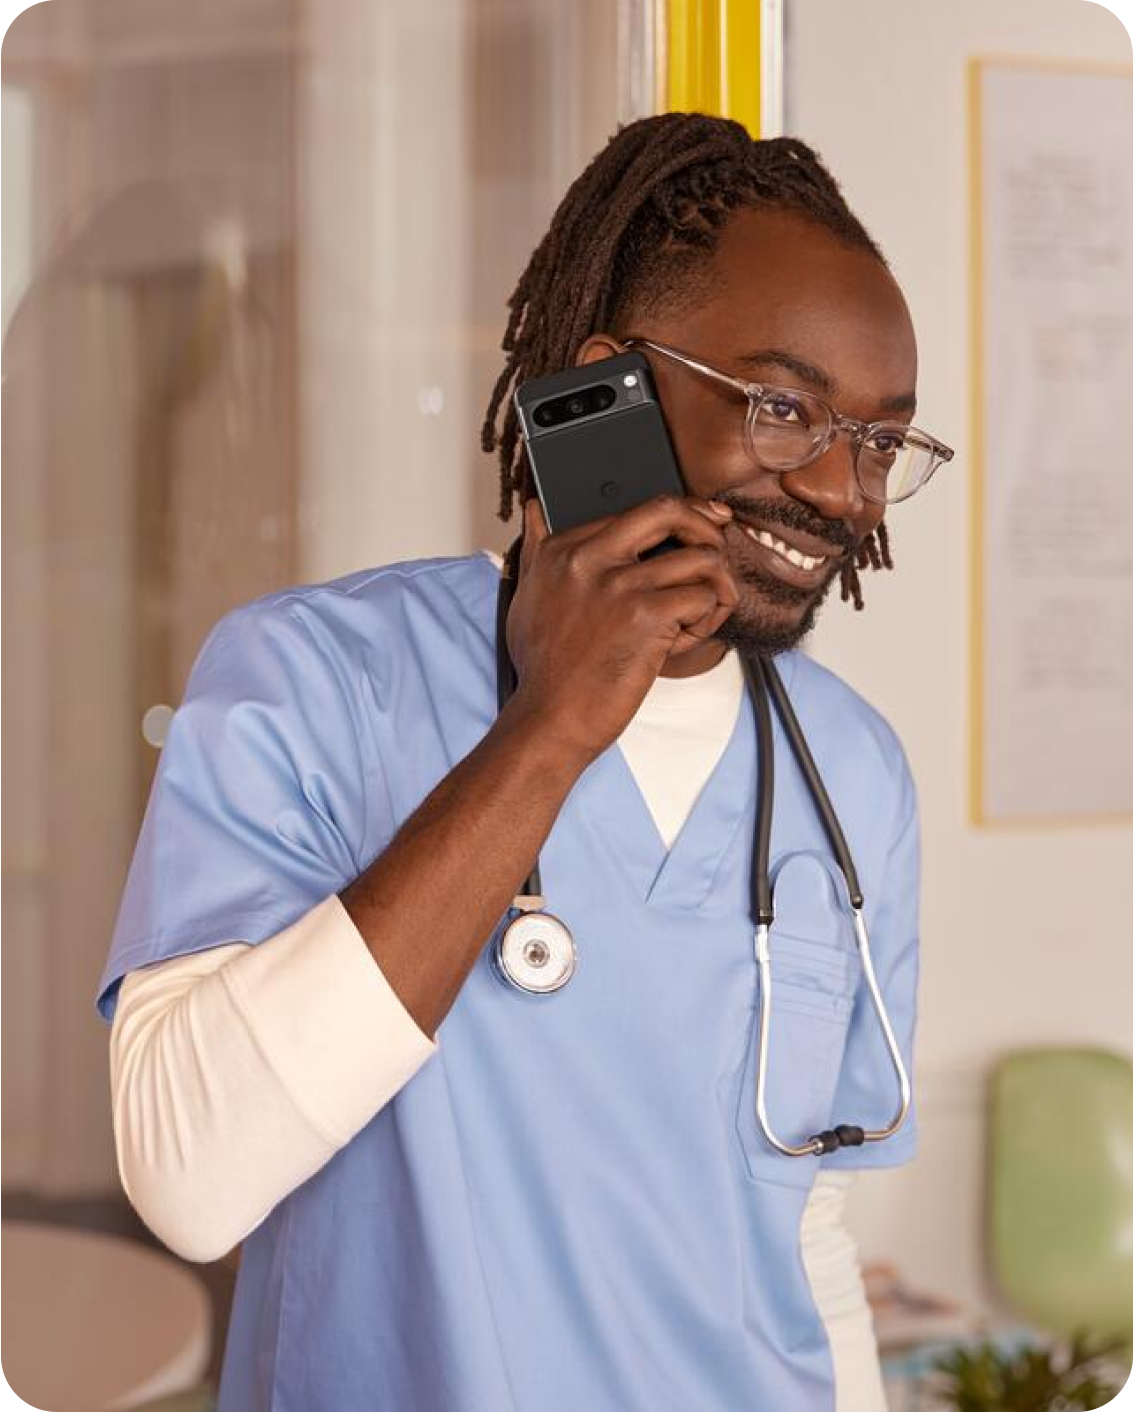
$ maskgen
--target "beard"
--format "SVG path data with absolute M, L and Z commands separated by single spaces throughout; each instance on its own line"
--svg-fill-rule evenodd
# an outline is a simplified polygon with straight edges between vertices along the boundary
M 804 590 L 739 569 L 737 574 L 745 591 L 735 610 L 711 636 L 744 655 L 756 654 L 769 656 L 795 649 L 812 630 L 821 606 L 840 571 L 840 562 L 833 567 L 824 583 L 814 589 Z M 794 613 L 774 610 L 776 605 L 796 609 Z
M 740 516 L 748 517 L 770 527 L 793 528 L 835 545 L 844 551 L 833 558 L 824 577 L 818 585 L 806 588 L 788 583 L 768 573 L 754 558 L 733 559 L 731 566 L 741 588 L 741 598 L 734 611 L 711 636 L 743 655 L 774 655 L 795 649 L 812 630 L 820 608 L 860 541 L 843 522 L 824 520 L 798 502 L 764 501 L 719 495 Z

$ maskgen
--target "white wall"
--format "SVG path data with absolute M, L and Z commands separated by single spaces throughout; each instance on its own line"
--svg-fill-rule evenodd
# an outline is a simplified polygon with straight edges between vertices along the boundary
M 913 1279 L 978 1304 L 991 1295 L 981 1270 L 982 1082 L 989 1063 L 1005 1048 L 1036 1043 L 1091 1043 L 1133 1053 L 1129 999 L 1133 994 L 1133 953 L 1127 883 L 1133 852 L 1128 828 L 979 830 L 967 825 L 969 619 L 968 467 L 972 450 L 969 399 L 968 182 L 965 71 L 969 56 L 1003 54 L 1125 62 L 1133 56 L 1128 36 L 1115 15 L 1083 0 L 865 0 L 843 6 L 824 0 L 787 0 L 786 130 L 813 144 L 841 184 L 847 200 L 885 252 L 912 310 L 919 346 L 918 422 L 958 450 L 922 495 L 890 512 L 895 573 L 863 574 L 865 611 L 829 600 L 811 641 L 812 654 L 852 683 L 888 717 L 906 744 L 920 789 L 924 851 L 921 1007 L 917 1056 L 923 1155 L 906 1169 L 862 1175 L 851 1214 L 865 1255 L 895 1258 Z

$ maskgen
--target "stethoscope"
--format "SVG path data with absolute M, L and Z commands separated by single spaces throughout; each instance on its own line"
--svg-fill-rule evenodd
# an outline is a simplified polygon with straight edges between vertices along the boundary
M 817 1155 L 884 1139 L 894 1134 L 905 1120 L 911 1101 L 910 1085 L 876 979 L 863 912 L 863 896 L 849 848 L 778 672 L 770 657 L 740 655 L 755 718 L 759 780 L 751 876 L 752 910 L 755 921 L 755 950 L 760 990 L 756 1111 L 764 1136 L 778 1151 L 789 1156 Z M 845 880 L 859 953 L 875 1013 L 883 1030 L 900 1089 L 900 1106 L 890 1125 L 875 1131 L 844 1123 L 810 1136 L 800 1145 L 787 1144 L 774 1133 L 767 1115 L 765 1093 L 772 1000 L 770 961 L 770 931 L 774 915 L 769 859 L 774 787 L 771 698 L 775 705 Z M 512 909 L 518 913 L 496 937 L 491 956 L 494 971 L 504 983 L 530 995 L 544 995 L 561 989 L 575 972 L 578 957 L 571 931 L 560 919 L 546 911 L 537 857 L 525 884 L 513 900 Z M 510 554 L 505 558 L 497 601 L 496 638 L 498 707 L 501 711 L 518 683 L 506 639 L 507 615 L 518 584 L 509 572 Z

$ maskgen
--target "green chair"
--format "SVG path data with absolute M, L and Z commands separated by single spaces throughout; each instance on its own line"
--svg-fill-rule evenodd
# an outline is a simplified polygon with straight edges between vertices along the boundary
M 1050 1047 L 1014 1051 L 1000 1060 L 991 1077 L 989 1152 L 989 1235 L 992 1272 L 1004 1296 L 1017 1312 L 1037 1327 L 1065 1337 L 1080 1329 L 1104 1337 L 1133 1339 L 1133 1062 L 1120 1054 L 1100 1049 Z

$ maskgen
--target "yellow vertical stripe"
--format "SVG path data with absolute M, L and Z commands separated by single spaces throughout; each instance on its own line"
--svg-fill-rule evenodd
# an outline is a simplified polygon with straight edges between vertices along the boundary
M 724 66 L 726 103 L 725 114 L 741 122 L 753 137 L 761 137 L 762 86 L 761 81 L 762 40 L 759 0 L 724 0 Z
M 662 56 L 666 82 L 664 99 L 665 111 L 697 111 L 741 121 L 753 138 L 761 136 L 761 47 L 760 0 L 667 0 Z

